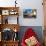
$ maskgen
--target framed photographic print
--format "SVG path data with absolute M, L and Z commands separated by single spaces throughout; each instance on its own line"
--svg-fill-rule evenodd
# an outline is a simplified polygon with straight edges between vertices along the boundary
M 9 10 L 2 10 L 2 15 L 9 15 Z
M 37 14 L 37 10 L 35 9 L 23 9 L 23 17 L 26 18 L 36 18 Z
M 14 15 L 14 10 L 11 10 L 9 11 L 10 15 Z
M 16 15 L 17 13 L 17 11 L 15 10 L 10 10 L 9 14 L 12 15 Z

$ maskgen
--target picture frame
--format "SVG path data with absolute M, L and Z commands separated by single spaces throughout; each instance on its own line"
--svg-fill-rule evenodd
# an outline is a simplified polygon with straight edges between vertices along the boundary
M 16 15 L 17 13 L 17 11 L 15 10 L 10 10 L 9 13 L 11 15 Z
M 2 15 L 9 15 L 9 10 L 2 10 Z
M 36 18 L 37 14 L 37 10 L 35 9 L 23 9 L 23 17 L 26 18 Z

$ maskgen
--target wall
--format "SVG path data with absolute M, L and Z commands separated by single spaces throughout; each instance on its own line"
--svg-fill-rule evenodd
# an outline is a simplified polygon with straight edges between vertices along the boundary
M 28 0 L 30 1 L 24 0 L 26 1 L 23 1 L 21 5 L 23 7 L 21 9 L 29 8 L 34 9 L 34 8 L 37 9 L 37 18 L 35 19 L 24 19 L 23 16 L 23 12 L 22 14 L 23 10 L 21 10 L 21 12 L 20 16 L 21 14 L 20 19 L 20 25 L 22 25 L 26 26 L 24 25 L 29 26 L 42 26 L 43 24 L 43 11 L 42 7 L 43 9 L 42 4 L 42 0 Z
M 44 26 L 44 25 L 43 21 L 44 23 L 43 19 L 44 21 L 43 11 L 42 0 L 17 0 L 17 4 L 18 2 L 17 6 L 19 6 L 19 12 L 20 10 L 19 14 L 20 12 L 19 16 L 20 14 L 19 18 L 19 22 L 20 26 L 37 26 L 35 27 L 31 27 L 34 29 L 38 36 L 41 42 L 43 41 L 42 37 L 43 39 L 43 33 L 42 26 Z M 23 9 L 25 9 L 26 8 L 37 9 L 37 18 L 35 19 L 30 19 L 32 18 L 28 19 L 24 19 L 23 16 Z M 6 6 L 4 7 L 10 7 L 11 5 L 11 7 L 15 6 L 15 5 L 14 1 L 16 0 L 0 0 L 0 6 L 2 7 Z M 28 27 L 21 27 L 20 34 L 20 35 L 24 33 L 22 32 L 26 31 L 22 28 L 24 28 L 26 29 Z M 10 19 L 9 24 L 10 22 L 12 17 L 9 17 L 9 21 Z M 15 20 L 15 19 L 16 18 L 12 19 Z M 14 21 L 13 20 L 13 22 L 14 22 Z M 40 26 L 42 27 L 39 27 Z M 22 38 L 22 37 L 21 36 L 21 38 Z
M 32 28 L 35 33 L 36 33 L 38 38 L 41 43 L 43 43 L 43 36 L 42 27 L 40 26 L 21 26 L 20 28 L 19 35 L 20 43 L 22 39 L 24 35 L 24 34 L 27 30 L 28 28 Z
M 44 22 L 43 24 L 43 11 L 42 0 L 17 0 L 17 2 L 18 4 L 16 5 L 20 7 L 20 11 L 19 9 L 20 13 L 19 16 L 20 14 L 19 19 L 19 24 L 22 26 L 43 26 Z M 30 19 L 32 18 L 28 19 L 24 19 L 23 16 L 23 9 L 25 9 L 26 8 L 37 9 L 37 18 L 35 19 Z M 15 5 L 14 1 L 16 0 L 8 0 L 10 1 L 6 0 L 0 0 L 0 6 L 5 7 L 3 6 L 7 7 L 11 6 L 15 6 Z M 9 20 L 10 20 L 10 19 L 9 18 Z

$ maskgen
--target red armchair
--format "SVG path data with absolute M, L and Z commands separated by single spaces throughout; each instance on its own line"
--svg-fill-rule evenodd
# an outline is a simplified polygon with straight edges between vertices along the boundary
M 37 37 L 36 33 L 31 29 L 33 28 L 31 28 L 27 29 L 27 31 L 25 33 L 24 37 L 22 39 L 21 46 L 41 46 L 41 45 L 37 38 L 35 37 Z

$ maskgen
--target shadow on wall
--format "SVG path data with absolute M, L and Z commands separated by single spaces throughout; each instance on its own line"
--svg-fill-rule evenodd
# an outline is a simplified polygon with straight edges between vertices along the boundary
M 20 28 L 19 35 L 20 43 L 22 39 L 26 30 L 29 28 L 31 28 L 35 31 L 33 32 L 36 32 L 38 38 L 41 43 L 43 43 L 43 33 L 42 26 L 21 26 Z

